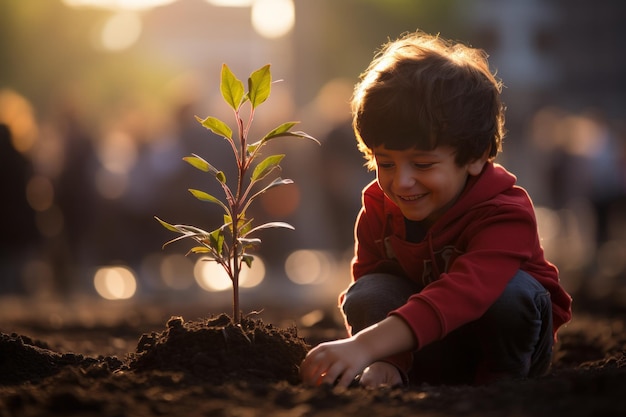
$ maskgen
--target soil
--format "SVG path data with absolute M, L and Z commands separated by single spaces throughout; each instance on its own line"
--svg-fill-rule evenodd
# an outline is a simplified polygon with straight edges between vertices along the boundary
M 137 333 L 143 326 L 131 320 L 85 326 L 65 326 L 50 332 L 35 323 L 18 322 L 13 327 L 26 330 L 43 338 L 16 332 L 0 333 L 0 417 L 19 416 L 230 416 L 247 417 L 266 416 L 289 417 L 362 415 L 367 416 L 532 416 L 626 416 L 626 311 L 605 309 L 576 312 L 572 322 L 562 330 L 555 352 L 552 370 L 545 377 L 501 382 L 484 386 L 436 386 L 423 384 L 400 388 L 369 390 L 357 387 L 342 390 L 328 386 L 306 387 L 299 383 L 297 367 L 310 347 L 321 341 L 341 336 L 342 330 L 331 321 L 319 321 L 313 327 L 275 326 L 253 316 L 244 317 L 240 325 L 232 325 L 229 316 L 223 314 L 185 322 L 184 317 L 171 317 L 160 330 Z M 136 348 L 124 354 L 123 350 L 132 344 Z

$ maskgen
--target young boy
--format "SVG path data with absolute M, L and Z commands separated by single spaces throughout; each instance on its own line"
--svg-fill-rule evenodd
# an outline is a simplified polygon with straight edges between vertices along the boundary
M 560 285 L 557 268 L 546 260 L 539 239 L 533 205 L 525 190 L 515 185 L 517 178 L 493 161 L 500 150 L 504 133 L 504 108 L 500 100 L 501 84 L 490 72 L 485 52 L 418 32 L 388 43 L 371 63 L 356 87 L 352 103 L 354 131 L 369 168 L 376 170 L 377 178 L 363 190 L 363 204 L 355 228 L 356 246 L 352 269 L 352 285 L 339 297 L 350 338 L 324 343 L 311 350 L 301 365 L 302 381 L 309 384 L 326 383 L 346 387 L 357 379 L 365 388 L 421 382 L 451 384 L 485 383 L 508 377 L 518 378 L 544 374 L 549 368 L 557 329 L 571 319 L 571 298 Z

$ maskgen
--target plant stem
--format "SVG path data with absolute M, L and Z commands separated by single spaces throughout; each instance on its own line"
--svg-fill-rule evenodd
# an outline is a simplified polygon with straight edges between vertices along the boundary
M 240 325 L 239 286 L 239 279 L 241 268 L 239 242 L 239 222 L 240 210 L 244 202 L 246 193 L 243 193 L 245 176 L 247 169 L 246 131 L 238 110 L 235 113 L 237 121 L 240 143 L 240 148 L 237 154 L 238 177 L 236 193 L 232 207 L 231 219 L 232 221 L 232 254 L 231 258 L 233 263 L 232 267 L 233 301 L 233 322 Z

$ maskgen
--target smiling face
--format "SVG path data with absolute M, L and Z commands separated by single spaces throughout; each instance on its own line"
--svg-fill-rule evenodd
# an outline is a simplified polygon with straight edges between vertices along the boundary
M 398 206 L 408 220 L 434 222 L 454 204 L 463 190 L 469 175 L 479 175 L 486 161 L 486 156 L 462 166 L 456 165 L 454 149 L 446 146 L 441 146 L 429 151 L 424 151 L 416 149 L 400 150 L 391 150 L 381 146 L 372 149 L 376 165 L 377 180 L 384 193 Z

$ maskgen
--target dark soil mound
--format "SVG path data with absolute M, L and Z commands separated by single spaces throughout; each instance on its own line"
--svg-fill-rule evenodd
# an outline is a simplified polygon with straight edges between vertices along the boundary
M 64 368 L 70 366 L 79 367 L 85 369 L 94 366 L 106 367 L 108 371 L 117 369 L 123 364 L 116 357 L 101 357 L 97 359 L 86 357 L 80 354 L 68 353 L 62 354 L 50 350 L 45 342 L 34 340 L 26 336 L 13 333 L 9 335 L 0 333 L 0 385 L 16 385 L 25 382 L 37 382 L 43 379 L 56 374 Z
M 233 324 L 229 316 L 223 314 L 203 321 L 186 322 L 180 317 L 172 317 L 167 323 L 167 329 L 160 333 L 145 334 L 141 336 L 135 353 L 130 355 L 129 367 L 131 371 L 141 372 L 154 370 L 183 372 L 185 376 L 199 379 L 204 382 L 221 383 L 227 380 L 243 380 L 286 381 L 292 384 L 299 383 L 298 368 L 309 348 L 303 339 L 297 336 L 297 328 L 282 329 L 266 324 L 257 319 L 243 318 L 238 325 Z

